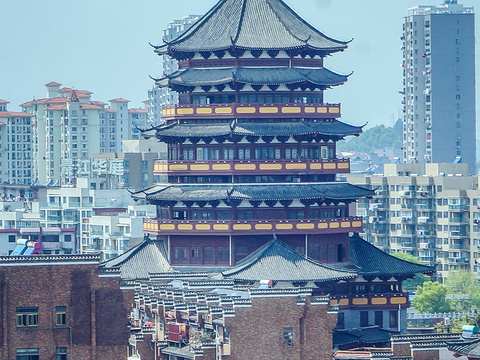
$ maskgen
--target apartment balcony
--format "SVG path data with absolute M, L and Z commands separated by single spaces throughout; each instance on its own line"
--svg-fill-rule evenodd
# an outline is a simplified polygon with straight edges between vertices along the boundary
M 311 118 L 315 119 L 322 118 L 328 119 L 341 117 L 341 111 L 340 104 L 245 104 L 221 104 L 199 105 L 187 104 L 189 105 L 167 105 L 162 108 L 162 119 L 166 121 L 171 120 L 188 119 L 193 117 L 197 118 L 218 119 L 235 119 L 240 118 L 244 119 L 255 118 L 271 118 L 273 115 L 276 118 Z
M 251 235 L 253 230 L 256 234 L 306 234 L 304 233 L 319 234 L 343 233 L 350 232 L 361 232 L 363 227 L 362 218 L 358 217 L 348 217 L 344 218 L 315 220 L 252 220 L 206 221 L 168 220 L 164 221 L 155 219 L 144 219 L 143 229 L 145 233 L 156 235 L 245 235 Z
M 252 175 L 273 174 L 297 175 L 300 170 L 309 174 L 327 174 L 350 173 L 350 163 L 349 159 L 342 159 L 316 160 L 304 159 L 302 160 L 215 160 L 198 162 L 193 160 L 187 161 L 157 160 L 154 165 L 154 175 L 177 175 L 181 176 L 190 175 L 232 175 L 233 172 L 239 175 Z
M 400 305 L 403 309 L 409 306 L 408 301 L 408 293 L 383 293 L 379 294 L 369 293 L 368 294 L 346 295 L 334 295 L 330 297 L 330 305 L 332 306 L 349 307 L 353 308 L 362 306 L 379 305 L 394 305 L 397 309 Z
M 466 232 L 462 231 L 450 231 L 449 234 L 450 237 L 453 238 L 462 238 L 469 237 L 469 236 Z
M 450 211 L 468 211 L 468 205 L 464 204 L 459 204 L 457 205 L 449 205 L 448 207 Z
M 465 219 L 461 218 L 449 218 L 449 223 L 452 225 L 465 225 L 469 224 L 469 221 Z

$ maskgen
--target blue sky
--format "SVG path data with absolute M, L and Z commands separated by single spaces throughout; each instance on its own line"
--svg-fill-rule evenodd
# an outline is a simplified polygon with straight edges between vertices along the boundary
M 169 21 L 191 14 L 205 14 L 217 0 L 114 0 L 84 0 L 80 1 L 62 0 L 0 0 L 3 15 L 0 24 L 0 99 L 10 100 L 9 109 L 15 111 L 20 109 L 18 105 L 35 97 L 40 98 L 45 96 L 45 89 L 43 85 L 51 81 L 57 81 L 68 87 L 93 91 L 93 99 L 103 101 L 119 97 L 130 99 L 132 107 L 139 107 L 147 97 L 147 90 L 154 85 L 149 76 L 158 77 L 162 74 L 160 58 L 154 54 L 148 43 L 158 44 L 162 42 L 163 30 Z M 371 126 L 382 124 L 391 125 L 392 121 L 400 116 L 402 79 L 401 66 L 402 58 L 401 47 L 402 19 L 407 13 L 407 7 L 418 5 L 439 5 L 442 1 L 379 0 L 285 0 L 293 9 L 325 34 L 341 40 L 354 39 L 346 51 L 328 58 L 325 63 L 326 67 L 343 74 L 354 72 L 346 84 L 326 93 L 326 101 L 342 104 L 343 121 L 358 125 L 367 123 Z M 477 0 L 459 0 L 466 6 L 474 6 Z M 478 65 L 477 78 L 480 72 Z

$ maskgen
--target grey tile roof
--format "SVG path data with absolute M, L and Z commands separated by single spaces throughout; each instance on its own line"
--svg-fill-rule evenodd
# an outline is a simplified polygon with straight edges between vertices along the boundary
M 147 239 L 138 245 L 132 248 L 123 254 L 117 257 L 107 261 L 101 264 L 101 267 L 107 268 L 120 268 L 121 278 L 125 280 L 132 280 L 149 279 L 149 273 L 161 273 L 174 272 L 167 261 L 166 250 L 163 242 Z
M 459 341 L 447 343 L 447 348 L 451 351 L 463 355 L 470 357 L 476 357 L 474 358 L 480 357 L 480 338 L 476 338 L 472 340 Z
M 320 282 L 341 280 L 356 277 L 356 273 L 349 271 L 340 270 L 321 264 L 298 253 L 281 242 L 276 240 L 272 240 L 239 262 L 236 266 L 231 269 L 223 271 L 225 278 L 243 281 L 257 281 L 261 280 L 284 281 L 311 281 Z
M 258 49 L 265 50 L 270 49 L 285 50 L 289 49 L 306 48 L 319 52 L 326 53 L 341 51 L 347 47 L 346 42 L 339 41 L 328 37 L 310 25 L 301 18 L 281 0 L 221 0 L 204 16 L 186 32 L 173 41 L 163 46 L 157 47 L 156 51 L 161 54 L 168 53 L 173 54 L 177 53 L 224 50 L 234 47 L 242 49 Z
M 157 137 L 161 137 L 166 138 L 171 137 L 175 138 L 208 137 L 237 135 L 246 136 L 288 136 L 311 135 L 338 136 L 359 135 L 362 131 L 362 127 L 351 125 L 335 120 L 330 121 L 308 122 L 309 121 L 291 122 L 261 123 L 254 122 L 199 124 L 171 124 L 157 127 Z
M 356 199 L 361 197 L 372 196 L 374 192 L 371 190 L 344 182 L 326 182 L 324 183 L 288 183 L 280 184 L 276 183 L 266 184 L 184 184 L 159 185 L 133 194 L 134 198 L 151 200 L 152 202 L 159 201 L 209 201 L 234 199 L 243 200 L 282 200 L 305 199 L 318 199 L 343 200 Z
M 313 68 L 279 67 L 268 68 L 264 67 L 232 67 L 230 68 L 188 68 L 177 72 L 165 78 L 158 80 L 157 85 L 165 87 L 173 85 L 190 86 L 212 86 L 233 83 L 241 83 L 255 85 L 275 85 L 301 83 L 308 82 L 322 87 L 326 87 L 340 85 L 347 81 L 347 76 L 335 73 L 325 68 Z
M 350 238 L 350 262 L 358 268 L 358 273 L 362 275 L 386 275 L 393 276 L 398 275 L 400 276 L 405 275 L 409 276 L 418 273 L 432 273 L 435 271 L 434 267 L 427 266 L 413 263 L 397 258 L 382 251 L 358 236 L 358 234 L 356 234 Z
M 351 348 L 361 346 L 366 346 L 381 343 L 390 343 L 391 334 L 389 331 L 382 329 L 377 326 L 372 326 L 370 327 L 358 328 L 354 329 L 338 330 L 334 330 L 333 335 L 333 346 L 341 348 Z

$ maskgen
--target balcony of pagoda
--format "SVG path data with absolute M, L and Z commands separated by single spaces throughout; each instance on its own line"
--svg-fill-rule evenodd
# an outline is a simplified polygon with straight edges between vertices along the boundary
M 340 306 L 340 308 L 355 308 L 376 306 L 389 307 L 393 309 L 398 309 L 400 305 L 401 309 L 409 308 L 408 293 L 376 293 L 356 294 L 334 295 L 330 295 L 330 305 L 335 306 Z
M 340 104 L 306 104 L 303 103 L 299 104 L 221 104 L 199 105 L 187 104 L 189 105 L 172 105 L 164 106 L 162 110 L 162 119 L 166 121 L 172 120 L 191 119 L 193 117 L 197 119 L 235 119 L 239 118 L 246 119 L 255 118 L 253 119 L 271 118 L 273 115 L 276 119 L 303 118 L 324 119 L 341 118 L 341 112 Z
M 223 221 L 219 220 L 202 221 L 188 220 L 170 220 L 144 219 L 143 227 L 146 234 L 161 236 L 162 235 L 238 235 L 287 234 L 329 234 L 338 233 L 357 232 L 361 231 L 363 227 L 362 218 L 358 217 L 346 217 L 342 218 L 309 220 L 227 220 Z
M 193 160 L 187 161 L 157 160 L 154 165 L 154 175 L 171 175 L 184 176 L 188 175 L 192 176 L 199 175 L 230 175 L 234 172 L 239 175 L 252 175 L 271 174 L 298 175 L 299 173 L 316 175 L 319 174 L 333 174 L 350 173 L 350 159 L 334 159 L 316 160 L 304 159 L 302 160 L 216 160 L 198 162 Z

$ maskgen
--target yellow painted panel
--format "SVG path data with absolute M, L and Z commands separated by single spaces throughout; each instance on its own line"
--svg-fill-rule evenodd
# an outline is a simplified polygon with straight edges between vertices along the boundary
M 330 299 L 330 304 L 331 306 L 335 306 L 338 305 L 338 300 L 334 299 L 332 299 L 331 301 Z
M 175 225 L 173 224 L 161 224 L 160 226 L 160 230 L 175 230 Z
M 338 114 L 340 111 L 339 107 L 330 107 L 329 109 L 329 113 L 331 113 Z
M 318 226 L 319 229 L 326 229 L 328 228 L 328 224 L 326 223 L 319 223 Z
M 327 113 L 327 108 L 325 107 L 318 107 L 317 110 L 318 113 Z
M 368 299 L 366 298 L 356 298 L 352 299 L 352 304 L 355 305 L 367 305 L 368 303 Z
M 242 114 L 252 114 L 256 113 L 256 108 L 252 107 L 237 107 L 236 110 L 237 113 Z
M 372 298 L 371 301 L 372 304 L 375 305 L 383 305 L 387 304 L 387 299 L 385 298 Z
M 278 108 L 276 107 L 260 107 L 259 112 L 263 114 L 274 114 L 278 113 Z
M 349 300 L 347 299 L 340 299 L 339 305 L 342 306 L 350 305 L 349 304 Z
M 231 107 L 222 107 L 220 108 L 216 108 L 215 111 L 216 114 L 231 114 L 233 111 Z
M 225 231 L 229 230 L 229 225 L 227 224 L 214 224 L 213 227 L 214 230 L 219 231 Z
M 315 113 L 315 108 L 313 107 L 305 107 L 304 112 L 307 113 Z
M 299 107 L 282 107 L 282 113 L 288 113 L 286 114 L 295 113 L 299 113 L 301 112 L 301 108 Z
M 314 229 L 315 225 L 312 223 L 300 223 L 296 225 L 296 228 L 300 230 L 307 230 Z
M 196 111 L 197 114 L 212 114 L 212 109 L 210 108 L 197 108 Z
M 255 227 L 256 230 L 271 230 L 272 228 L 272 224 L 256 224 Z
M 313 170 L 321 170 L 322 168 L 322 164 L 320 163 L 311 163 L 310 165 L 310 169 Z
M 251 230 L 252 226 L 249 224 L 234 224 L 233 227 L 234 230 Z
M 171 171 L 185 170 L 189 169 L 188 168 L 186 164 L 181 164 L 177 165 L 170 165 L 169 168 Z
M 289 230 L 293 229 L 293 224 L 276 224 L 276 226 L 275 226 L 277 230 Z
M 341 225 L 342 228 L 349 228 L 351 225 L 351 223 L 349 222 L 342 222 Z
M 394 297 L 390 299 L 390 303 L 393 304 L 406 304 L 407 302 L 407 301 L 406 297 Z
M 178 230 L 193 230 L 193 225 L 189 224 L 179 224 L 178 226 Z
M 307 167 L 308 166 L 304 163 L 293 163 L 289 164 L 286 164 L 286 169 L 289 170 L 305 170 Z
M 338 169 L 348 169 L 349 167 L 349 163 L 338 163 L 337 166 Z
M 195 171 L 206 171 L 210 170 L 210 168 L 208 164 L 193 164 L 190 166 L 190 170 Z
M 352 227 L 362 227 L 362 222 L 360 221 L 356 221 L 352 222 Z
M 195 227 L 196 230 L 204 231 L 212 229 L 210 228 L 212 227 L 208 224 L 196 224 Z
M 212 170 L 218 170 L 216 171 L 223 170 L 231 170 L 231 165 L 229 164 L 213 164 L 212 166 Z
M 282 168 L 282 164 L 260 164 L 259 167 L 260 170 L 281 170 Z
M 256 170 L 256 165 L 254 164 L 236 164 L 235 166 L 235 170 Z
M 333 229 L 338 228 L 339 228 L 339 223 L 337 222 L 333 222 L 329 224 L 329 227 Z
M 336 164 L 334 163 L 325 163 L 323 166 L 323 168 L 327 170 L 336 169 Z
M 193 108 L 178 108 L 177 110 L 177 114 L 180 115 L 192 115 L 194 113 Z

